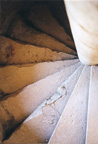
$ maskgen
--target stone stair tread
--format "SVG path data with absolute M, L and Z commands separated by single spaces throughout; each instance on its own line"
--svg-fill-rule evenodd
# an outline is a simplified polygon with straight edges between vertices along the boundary
M 58 72 L 43 79 L 35 83 L 28 86 L 22 90 L 19 91 L 10 95 L 4 99 L 5 100 L 0 101 L 0 129 L 0 140 L 2 141 L 10 131 L 10 130 L 14 129 L 14 128 L 31 114 L 44 100 L 49 98 L 50 97 L 55 93 L 59 85 L 70 76 L 76 69 L 77 68 L 82 64 L 80 62 L 78 63 L 65 68 L 59 72 Z M 10 124 L 11 122 L 11 126 Z
M 9 38 L 2 36 L 0 36 L 0 63 L 1 65 L 8 64 L 6 65 L 11 64 L 21 64 L 32 63 L 36 63 L 48 61 L 52 61 L 65 60 L 78 58 L 76 56 L 61 52 L 52 51 L 51 49 L 47 48 L 39 47 L 32 45 L 25 44 L 19 43 Z
M 17 143 L 23 143 L 24 141 L 27 143 L 33 142 L 34 143 L 44 143 L 48 142 L 56 125 L 65 106 L 71 94 L 78 79 L 84 67 L 83 65 L 82 65 L 78 67 L 74 73 L 70 76 L 68 80 L 64 80 L 66 81 L 59 87 L 59 91 L 58 91 L 52 96 L 48 99 L 47 99 L 31 114 L 22 124 L 11 136 L 8 140 L 3 143 L 15 143 L 17 140 Z M 63 90 L 62 88 L 63 86 Z M 65 86 L 65 90 L 64 88 Z
M 98 144 L 98 67 L 96 66 L 92 66 L 91 71 L 91 76 L 90 89 L 89 94 L 88 107 L 88 111 L 87 126 L 86 140 L 86 144 Z
M 18 40 L 24 42 L 35 45 L 41 47 L 43 47 L 50 48 L 50 49 L 55 51 L 64 52 L 69 54 L 76 55 L 76 52 L 70 48 L 68 47 L 64 44 L 60 42 L 51 36 L 48 35 L 35 29 L 33 26 L 31 27 L 25 24 L 21 17 L 18 15 L 13 22 L 13 25 L 12 23 L 8 34 L 8 35 L 13 38 Z
M 39 80 L 43 78 L 47 77 L 47 76 L 57 72 L 58 71 L 59 71 L 65 67 L 67 67 L 80 61 L 78 60 L 67 60 L 65 61 L 48 62 L 46 62 L 34 64 L 17 65 L 12 65 L 1 67 L 0 68 L 0 97 L 4 96 L 4 95 L 12 93 L 22 88 Z
M 89 66 L 85 66 L 84 70 L 83 70 L 77 83 L 66 105 L 58 123 L 50 139 L 49 144 L 54 144 L 58 143 L 62 144 L 66 143 L 67 144 L 81 144 L 85 143 L 86 126 L 87 114 L 87 110 L 88 96 L 89 82 L 90 68 Z
M 72 40 L 68 34 L 66 33 L 64 29 L 59 23 L 53 16 L 52 12 L 51 11 L 47 5 L 36 5 L 32 7 L 29 11 L 30 12 L 26 12 L 26 15 L 25 13 L 27 19 L 35 26 L 44 32 L 63 42 L 68 46 L 73 48 L 74 46 L 74 44 Z

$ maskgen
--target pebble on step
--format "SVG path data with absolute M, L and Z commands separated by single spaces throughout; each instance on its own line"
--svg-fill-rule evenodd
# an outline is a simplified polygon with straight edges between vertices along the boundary
M 2 109 L 0 108 L 0 118 L 2 118 L 2 120 L 0 122 L 4 130 L 0 129 L 0 136 L 3 135 L 3 139 L 2 137 L 0 137 L 0 141 L 1 141 L 5 138 L 8 133 L 10 129 L 10 125 L 14 128 L 31 114 L 45 99 L 47 99 L 53 95 L 56 91 L 58 87 L 59 86 L 60 86 L 62 82 L 68 78 L 76 69 L 77 68 L 79 67 L 81 63 L 80 62 L 76 64 L 75 64 L 61 70 L 61 71 L 47 77 L 46 78 L 39 81 L 26 87 L 26 88 L 13 94 L 9 95 L 4 100 L 0 101 L 0 106 L 1 108 L 2 106 L 5 111 L 6 114 L 4 114 L 2 113 Z M 14 121 L 12 124 L 11 122 L 13 117 Z M 6 116 L 7 118 L 7 119 L 5 118 Z M 5 128 L 6 125 L 6 130 Z M 8 118 L 7 116 L 8 114 Z
M 33 143 L 44 143 L 48 142 L 56 125 L 65 106 L 71 94 L 78 79 L 82 71 L 84 66 L 82 65 L 80 66 L 79 66 L 73 74 L 59 87 L 57 92 L 52 96 L 48 99 L 47 99 L 31 114 L 22 124 L 11 136 L 9 139 L 4 142 L 5 143 L 16 143 L 14 142 L 20 143 L 24 143 L 22 142 L 28 143 L 32 142 Z M 65 86 L 65 90 L 64 88 Z
M 66 33 L 64 29 L 59 23 L 53 16 L 52 12 L 51 11 L 47 5 L 35 5 L 37 6 L 33 6 L 28 13 L 27 11 L 26 14 L 26 18 L 35 26 L 44 32 L 52 36 L 60 41 L 64 43 L 68 46 L 72 48 L 74 47 L 74 44 L 72 40 L 68 34 Z
M 55 129 L 49 142 L 49 144 L 58 144 L 56 143 L 65 144 L 63 143 L 70 144 L 84 144 L 85 142 L 86 129 L 87 113 L 87 106 L 88 102 L 89 88 L 90 70 L 90 68 L 89 66 L 85 66 L 84 70 L 83 70 L 77 83 L 69 99 L 67 104 L 66 105 L 59 121 Z
M 54 38 L 48 35 L 33 28 L 33 26 L 31 27 L 27 26 L 19 15 L 15 18 L 15 19 L 13 23 L 12 23 L 8 33 L 9 36 L 20 41 L 24 42 L 38 46 L 43 47 L 50 48 L 50 49 L 55 51 L 64 52 L 69 54 L 76 55 L 76 52 L 70 48 L 68 47 L 64 44 L 60 42 Z
M 75 56 L 61 52 L 59 52 L 53 51 L 47 48 L 41 48 L 36 46 L 24 44 L 22 44 L 10 39 L 11 38 L 7 38 L 3 36 L 0 36 L 0 64 L 19 64 L 34 63 L 48 61 L 56 61 L 58 60 L 73 59 L 77 57 Z
M 12 65 L 8 66 L 0 67 L 0 97 L 2 97 L 2 96 L 16 91 L 22 88 L 39 80 L 58 71 L 59 71 L 65 67 L 69 66 L 78 62 L 80 61 L 78 60 L 68 60 L 64 61 L 48 62 L 33 64 L 17 65 Z
M 87 126 L 86 140 L 86 144 L 98 144 L 98 67 L 96 66 L 92 66 L 91 71 L 91 80 L 90 85 L 89 98 L 88 107 L 88 111 Z

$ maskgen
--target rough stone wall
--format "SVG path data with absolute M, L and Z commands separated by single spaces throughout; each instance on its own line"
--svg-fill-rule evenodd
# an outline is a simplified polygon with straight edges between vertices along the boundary
M 13 21 L 15 19 L 15 15 L 19 12 L 23 11 L 27 11 L 25 10 L 28 9 L 37 3 L 38 4 L 43 4 L 41 3 L 45 4 L 44 3 L 48 5 L 51 9 L 51 10 L 56 18 L 57 18 L 60 23 L 65 29 L 67 33 L 71 36 L 71 32 L 69 26 L 66 13 L 65 12 L 65 8 L 63 0 L 55 0 L 57 1 L 51 0 L 53 1 L 45 0 L 37 0 L 39 1 L 33 0 L 15 0 L 17 1 L 13 0 L 1 0 L 0 5 L 1 5 L 0 10 L 0 34 L 6 34 L 6 32 L 9 28 L 9 26 L 12 20 Z

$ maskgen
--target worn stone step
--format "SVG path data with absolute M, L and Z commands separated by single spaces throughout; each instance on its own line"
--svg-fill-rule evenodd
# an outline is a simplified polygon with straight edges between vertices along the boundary
M 59 93 L 57 92 L 52 96 L 48 99 L 47 99 L 31 114 L 22 124 L 11 136 L 8 140 L 3 143 L 16 143 L 14 142 L 21 143 L 28 143 L 32 142 L 33 143 L 44 143 L 48 142 L 57 123 L 59 119 L 65 105 L 66 105 L 67 101 L 69 98 L 79 77 L 84 67 L 85 66 L 81 65 L 63 84 L 59 87 Z
M 47 62 L 35 64 L 16 65 L 12 65 L 8 66 L 0 67 L 0 97 L 4 96 L 5 95 L 16 91 L 22 88 L 39 80 L 58 71 L 59 71 L 65 67 L 69 66 L 78 62 L 80 61 L 78 60 L 67 60 L 65 61 L 48 62 Z
M 22 90 L 16 93 L 9 95 L 4 100 L 0 101 L 0 126 L 0 139 L 1 141 L 7 136 L 9 132 L 25 119 L 42 103 L 45 99 L 47 99 L 53 95 L 56 91 L 58 87 L 61 83 L 65 80 L 78 68 L 81 63 L 80 62 L 78 63 L 73 65 L 66 68 L 65 68 L 59 72 L 56 73 L 47 77 L 46 78 L 39 81 L 35 83 L 28 86 Z
M 86 144 L 98 144 L 98 67 L 96 66 L 92 66 L 91 71 L 91 78 L 90 87 L 89 96 L 88 107 L 88 111 L 87 126 L 86 140 Z
M 50 48 L 50 49 L 55 51 L 64 52 L 69 54 L 76 55 L 76 52 L 70 48 L 68 47 L 64 44 L 60 42 L 54 38 L 44 33 L 39 31 L 32 27 L 27 26 L 24 22 L 21 17 L 17 16 L 11 25 L 11 29 L 10 27 L 8 35 L 13 38 L 18 40 L 24 42 L 35 45 L 41 47 Z
M 33 6 L 29 11 L 30 12 L 26 12 L 26 15 L 25 13 L 27 19 L 35 26 L 44 32 L 50 35 L 64 43 L 68 46 L 73 48 L 74 47 L 75 47 L 73 42 L 69 35 L 65 32 L 64 28 L 60 25 L 53 15 L 51 11 L 47 5 L 35 5 L 37 6 Z
M 89 66 L 85 66 L 84 70 L 83 70 L 81 75 L 71 95 L 65 108 L 55 129 L 49 142 L 49 144 L 58 144 L 56 143 L 65 144 L 63 143 L 70 144 L 84 144 L 85 142 L 86 129 L 87 113 L 88 96 L 89 94 L 89 84 L 90 72 L 90 68 Z
M 22 44 L 3 36 L 0 36 L 0 64 L 4 65 L 5 64 L 21 64 L 32 63 L 36 63 L 50 61 L 54 61 L 63 60 L 74 59 L 77 57 L 75 56 L 61 52 L 59 52 L 53 51 L 47 48 L 42 48 L 35 46 L 26 44 Z

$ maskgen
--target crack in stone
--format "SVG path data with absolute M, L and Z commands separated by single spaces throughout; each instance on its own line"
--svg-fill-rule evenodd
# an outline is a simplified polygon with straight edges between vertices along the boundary
M 58 110 L 53 107 L 52 106 L 53 103 L 55 107 L 55 104 L 59 99 L 63 97 L 62 94 L 59 98 L 50 103 L 46 103 L 50 100 L 51 100 L 52 97 L 46 100 L 45 105 L 44 103 L 44 107 L 43 105 L 41 109 L 43 114 L 45 117 L 44 110 L 43 109 L 47 106 L 49 106 L 60 115 L 61 115 Z

